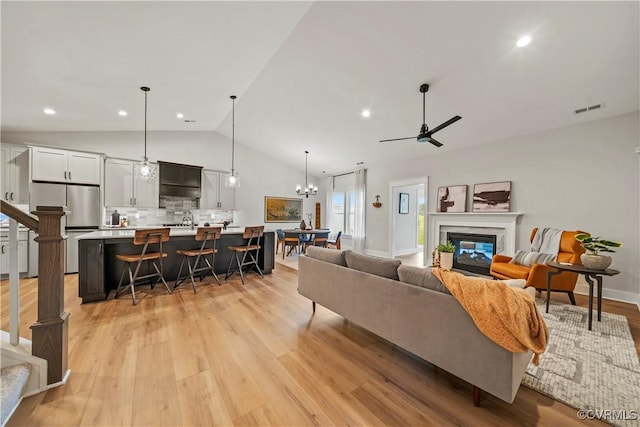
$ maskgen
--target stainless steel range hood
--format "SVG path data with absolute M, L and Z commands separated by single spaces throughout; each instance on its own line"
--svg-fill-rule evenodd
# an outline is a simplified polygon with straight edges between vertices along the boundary
M 199 207 L 199 202 L 201 195 L 201 176 L 202 166 L 196 166 L 173 163 L 159 161 L 159 205 L 161 209 L 167 206 L 167 201 L 177 201 L 190 200 L 193 207 Z

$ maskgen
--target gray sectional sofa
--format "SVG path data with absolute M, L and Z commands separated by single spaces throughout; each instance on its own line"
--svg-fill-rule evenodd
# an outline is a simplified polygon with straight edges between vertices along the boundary
M 496 344 L 479 331 L 466 311 L 429 270 L 402 265 L 400 261 L 368 256 L 353 252 L 310 247 L 306 255 L 299 258 L 298 292 L 312 301 L 314 310 L 317 303 L 438 367 L 472 384 L 474 403 L 479 405 L 480 389 L 512 404 L 518 390 L 526 368 L 532 357 L 532 352 L 516 353 L 508 351 Z

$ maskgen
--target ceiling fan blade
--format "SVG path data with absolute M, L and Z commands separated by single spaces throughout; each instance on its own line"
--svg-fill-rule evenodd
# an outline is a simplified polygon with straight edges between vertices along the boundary
M 386 142 L 390 142 L 403 140 L 414 139 L 417 137 L 413 136 L 412 137 L 400 138 L 392 139 L 380 140 L 379 142 L 385 143 Z
M 431 135 L 437 132 L 461 119 L 461 117 L 459 116 L 455 116 L 431 130 L 426 134 Z
M 443 144 L 436 140 L 430 137 L 429 136 L 428 142 L 432 144 L 437 147 L 439 147 L 443 146 Z

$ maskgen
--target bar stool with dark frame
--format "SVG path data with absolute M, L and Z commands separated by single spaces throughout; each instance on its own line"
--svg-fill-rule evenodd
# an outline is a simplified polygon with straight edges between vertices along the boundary
M 196 292 L 194 273 L 207 272 L 207 273 L 199 275 L 200 282 L 210 272 L 218 284 L 221 285 L 213 267 L 215 259 L 215 255 L 218 251 L 216 248 L 216 241 L 220 239 L 222 227 L 198 227 L 196 231 L 195 241 L 202 242 L 199 249 L 179 249 L 175 252 L 183 257 L 174 286 L 174 290 L 188 278 L 191 279 L 194 295 Z M 187 264 L 189 274 L 181 278 L 181 273 L 184 266 L 185 260 Z M 192 266 L 190 259 L 196 257 Z M 207 247 L 207 242 L 212 242 L 211 247 Z M 199 266 L 203 260 L 207 265 Z M 207 255 L 211 255 L 211 260 L 207 259 Z
M 163 258 L 167 257 L 167 253 L 163 252 L 163 243 L 169 241 L 170 228 L 158 228 L 152 229 L 135 230 L 133 245 L 144 245 L 141 254 L 120 254 L 116 255 L 116 259 L 123 261 L 125 264 L 123 268 L 120 280 L 114 298 L 118 298 L 121 289 L 130 288 L 132 296 L 133 304 L 137 304 L 135 293 L 135 285 L 138 280 L 149 279 L 153 277 L 157 277 L 156 281 L 151 283 L 151 289 L 161 280 L 168 293 L 172 294 L 163 276 Z M 151 264 L 157 272 L 144 275 L 139 275 L 143 261 L 147 261 L 147 265 Z M 159 252 L 148 252 L 149 244 L 159 244 Z M 129 275 L 129 284 L 122 287 L 125 271 L 128 267 Z M 160 267 L 156 264 L 156 260 L 160 260 Z M 136 265 L 133 272 L 131 266 L 135 263 Z
M 234 258 L 234 256 L 231 257 L 227 273 L 226 272 L 225 280 L 232 276 L 235 271 L 239 271 L 243 285 L 245 284 L 243 270 L 247 266 L 246 272 L 248 273 L 250 270 L 255 269 L 261 277 L 265 277 L 258 265 L 258 261 L 260 249 L 260 239 L 263 235 L 264 230 L 264 226 L 246 226 L 242 237 L 246 240 L 246 244 L 241 246 L 228 246 L 228 249 L 234 252 L 238 270 L 231 270 Z M 243 253 L 241 261 L 240 259 L 239 253 Z M 250 260 L 246 260 L 248 256 Z

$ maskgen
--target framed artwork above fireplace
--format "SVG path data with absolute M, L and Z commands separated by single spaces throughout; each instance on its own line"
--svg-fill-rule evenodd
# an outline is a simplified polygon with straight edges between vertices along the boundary
M 482 183 L 474 185 L 473 204 L 473 212 L 510 212 L 511 181 L 504 181 L 502 182 Z
M 437 203 L 436 212 L 466 212 L 466 201 L 467 185 L 458 185 L 454 186 L 439 187 L 437 191 Z

